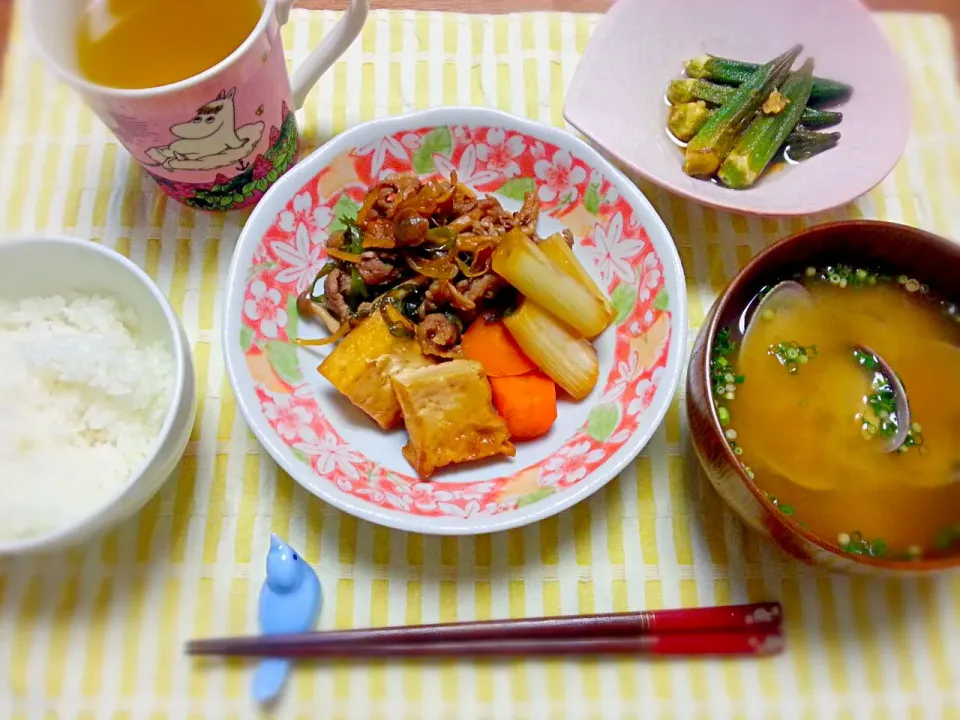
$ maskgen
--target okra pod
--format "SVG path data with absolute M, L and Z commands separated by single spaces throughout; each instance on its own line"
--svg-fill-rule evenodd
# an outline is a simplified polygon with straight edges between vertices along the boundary
M 686 62 L 685 67 L 688 74 L 693 78 L 701 78 L 734 85 L 740 85 L 761 66 L 756 64 L 710 55 L 703 55 Z M 830 79 L 814 77 L 810 103 L 816 105 L 841 102 L 849 99 L 854 89 L 850 85 Z
M 712 176 L 717 170 L 771 92 L 783 82 L 802 47 L 798 45 L 766 64 L 747 79 L 730 100 L 715 111 L 686 148 L 684 171 L 691 176 Z
M 668 130 L 678 139 L 685 142 L 694 137 L 708 120 L 712 113 L 704 101 L 696 101 L 671 106 L 668 115 Z
M 724 161 L 718 173 L 719 178 L 726 186 L 736 189 L 744 189 L 753 185 L 797 125 L 811 93 L 813 73 L 813 62 L 811 58 L 796 72 L 790 74 L 780 90 L 787 103 L 783 109 L 773 114 L 758 114 Z
M 799 162 L 810 158 L 836 146 L 841 136 L 840 132 L 823 133 L 810 131 L 798 127 L 788 137 L 784 149 L 785 155 L 791 160 Z
M 731 99 L 736 92 L 736 87 L 714 83 L 704 79 L 689 78 L 672 81 L 668 87 L 667 98 L 672 104 L 677 105 L 701 100 L 713 105 L 722 105 Z M 820 128 L 835 125 L 842 121 L 843 116 L 841 112 L 806 107 L 800 122 L 809 128 Z
M 701 100 L 716 105 L 721 105 L 729 101 L 736 92 L 736 88 L 726 85 L 717 84 L 704 79 L 687 78 L 675 80 L 670 83 L 667 90 L 667 100 L 673 104 L 679 104 Z
M 805 160 L 836 146 L 841 136 L 840 132 L 827 133 L 810 130 L 808 126 L 800 125 L 792 131 L 781 148 L 790 160 L 797 161 Z M 678 140 L 687 141 L 697 133 L 713 111 L 709 110 L 704 114 L 699 109 L 687 107 L 689 105 L 700 105 L 696 103 L 685 103 L 671 107 L 668 128 Z

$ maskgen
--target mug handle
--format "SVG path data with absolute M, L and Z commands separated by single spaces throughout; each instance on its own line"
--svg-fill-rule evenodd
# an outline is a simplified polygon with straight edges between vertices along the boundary
M 295 109 L 301 108 L 309 92 L 323 74 L 346 50 L 360 33 L 369 12 L 369 0 L 350 0 L 350 5 L 344 15 L 323 39 L 320 43 L 294 71 L 291 77 L 292 102 Z M 277 0 L 276 15 L 281 26 L 286 23 L 295 0 Z

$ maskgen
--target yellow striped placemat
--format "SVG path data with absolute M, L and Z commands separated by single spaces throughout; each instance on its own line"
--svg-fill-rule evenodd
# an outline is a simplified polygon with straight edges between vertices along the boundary
M 61 555 L 0 561 L 0 718 L 231 718 L 257 715 L 248 697 L 249 672 L 243 665 L 193 664 L 181 654 L 188 637 L 251 632 L 270 530 L 288 538 L 318 570 L 327 593 L 321 623 L 326 628 L 783 599 L 790 645 L 783 657 L 757 662 L 646 663 L 623 660 L 354 665 L 299 668 L 275 716 L 285 718 L 721 718 L 960 718 L 960 578 L 956 576 L 901 581 L 829 576 L 787 560 L 743 529 L 704 482 L 689 451 L 679 397 L 650 445 L 620 478 L 572 510 L 533 526 L 490 537 L 436 538 L 394 532 L 357 521 L 305 493 L 260 450 L 238 414 L 225 376 L 218 332 L 227 267 L 243 218 L 193 212 L 165 199 L 74 94 L 57 84 L 31 56 L 18 21 L 0 101 L 0 233 L 60 232 L 93 238 L 129 256 L 155 277 L 183 319 L 195 353 L 202 399 L 195 430 L 178 476 L 141 513 L 99 542 Z M 377 117 L 446 104 L 488 105 L 561 126 L 563 96 L 598 16 L 563 14 L 484 16 L 375 12 L 359 40 L 322 80 L 299 115 L 308 150 L 349 126 Z M 847 216 L 899 220 L 960 239 L 960 216 L 952 206 L 960 196 L 960 108 L 948 25 L 934 15 L 879 16 L 909 70 L 916 124 L 904 159 L 879 187 L 855 204 L 819 217 L 761 220 L 706 209 L 641 184 L 674 234 L 686 271 L 694 329 L 727 279 L 764 244 L 808 224 Z M 336 21 L 338 14 L 296 11 L 284 33 L 291 63 L 298 62 Z

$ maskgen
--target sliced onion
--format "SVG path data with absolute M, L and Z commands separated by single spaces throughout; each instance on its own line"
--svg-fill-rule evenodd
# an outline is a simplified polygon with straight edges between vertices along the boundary
M 483 209 L 476 208 L 469 212 L 458 217 L 447 225 L 452 231 L 459 233 L 464 231 L 473 225 L 483 217 Z
M 352 329 L 349 321 L 340 324 L 340 326 L 336 331 L 326 338 L 318 339 L 311 339 L 295 338 L 294 343 L 299 346 L 304 346 L 313 347 L 324 346 L 335 343 L 347 335 Z
M 362 229 L 365 227 L 367 216 L 378 198 L 378 185 L 368 191 L 365 197 L 361 208 L 358 210 L 355 221 L 358 226 Z
M 473 263 L 469 264 L 467 263 L 458 256 L 456 260 L 458 266 L 463 274 L 468 278 L 473 278 L 481 276 L 489 272 L 491 268 L 490 255 L 487 259 L 479 268 L 473 268 Z M 475 262 L 476 258 L 472 261 Z
M 501 236 L 493 235 L 480 235 L 462 234 L 457 238 L 456 249 L 459 252 L 464 252 L 475 253 L 486 247 L 495 247 L 500 243 Z
M 416 272 L 427 277 L 434 279 L 449 280 L 455 278 L 458 272 L 458 267 L 449 256 L 446 256 L 432 260 L 428 260 L 409 254 L 405 254 L 404 258 L 408 265 Z
M 453 187 L 447 189 L 437 181 L 427 181 L 418 192 L 398 205 L 394 213 L 398 213 L 402 210 L 412 210 L 425 217 L 433 216 L 442 204 L 450 202 L 453 194 Z
M 395 337 L 404 337 L 411 338 L 415 336 L 415 327 L 394 305 L 385 303 L 379 306 L 379 311 L 391 335 Z

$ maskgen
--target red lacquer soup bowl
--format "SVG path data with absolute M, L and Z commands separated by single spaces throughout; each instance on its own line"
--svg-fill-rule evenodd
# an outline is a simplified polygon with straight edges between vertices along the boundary
M 722 292 L 701 329 L 692 352 L 687 381 L 686 404 L 690 432 L 699 461 L 715 489 L 748 526 L 773 541 L 783 551 L 807 563 L 826 566 L 836 570 L 880 573 L 929 572 L 960 566 L 960 551 L 912 560 L 845 552 L 834 539 L 819 538 L 804 527 L 795 515 L 786 513 L 755 484 L 725 435 L 725 429 L 721 424 L 709 382 L 710 363 L 719 329 L 737 326 L 745 308 L 761 291 L 810 267 L 844 264 L 854 267 L 875 268 L 893 277 L 904 275 L 928 283 L 932 295 L 955 302 L 960 271 L 960 245 L 929 233 L 902 225 L 871 221 L 849 221 L 815 226 L 779 241 L 755 257 Z

